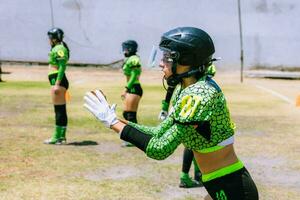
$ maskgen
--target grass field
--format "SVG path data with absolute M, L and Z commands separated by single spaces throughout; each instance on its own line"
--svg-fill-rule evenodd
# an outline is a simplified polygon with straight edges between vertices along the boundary
M 1 76 L 6 82 L 0 84 L 0 199 L 65 199 L 92 199 L 123 199 L 163 200 L 168 199 L 184 200 L 202 199 L 206 194 L 204 188 L 182 189 L 178 187 L 183 147 L 179 147 L 172 156 L 162 162 L 149 159 L 139 150 L 135 148 L 121 148 L 121 141 L 116 134 L 105 128 L 92 117 L 83 107 L 83 96 L 86 91 L 100 87 L 108 97 L 109 102 L 118 104 L 117 111 L 120 117 L 122 112 L 122 102 L 120 97 L 124 84 L 124 78 L 121 71 L 95 68 L 69 68 L 67 73 L 70 83 L 71 100 L 67 107 L 69 119 L 68 140 L 68 145 L 56 146 L 44 145 L 43 140 L 48 138 L 52 133 L 54 122 L 53 106 L 51 104 L 49 87 L 46 67 L 3 66 L 3 70 L 12 73 Z M 226 96 L 232 117 L 237 127 L 235 141 L 236 152 L 249 170 L 257 184 L 261 199 L 266 200 L 279 200 L 300 199 L 300 108 L 296 108 L 294 103 L 296 96 L 300 94 L 300 81 L 260 79 L 245 79 L 244 83 L 240 85 L 238 73 L 219 71 L 216 76 L 217 81 L 223 89 Z M 141 79 L 144 91 L 138 114 L 138 122 L 149 125 L 156 125 L 161 101 L 165 93 L 161 83 L 161 77 L 162 73 L 156 70 L 143 71 Z

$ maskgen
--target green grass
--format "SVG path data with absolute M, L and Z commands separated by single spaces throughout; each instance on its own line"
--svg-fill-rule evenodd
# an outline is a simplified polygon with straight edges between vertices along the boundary
M 42 144 L 43 140 L 49 138 L 54 128 L 54 115 L 50 97 L 49 84 L 45 81 L 8 81 L 0 84 L 0 199 L 126 199 L 181 199 L 190 200 L 203 198 L 206 194 L 204 189 L 183 190 L 178 188 L 183 146 L 179 147 L 171 157 L 163 161 L 155 161 L 148 158 L 138 148 L 122 148 L 119 136 L 99 123 L 94 117 L 83 108 L 83 96 L 85 92 L 95 88 L 101 88 L 105 93 L 110 103 L 118 103 L 117 112 L 118 116 L 122 116 L 122 101 L 119 96 L 123 90 L 122 74 L 118 71 L 99 71 L 95 74 L 87 69 L 79 75 L 87 82 L 76 85 L 70 77 L 71 102 L 67 105 L 69 119 L 68 142 L 72 144 L 92 144 L 90 145 L 75 145 L 51 146 Z M 294 187 L 276 182 L 270 183 L 264 170 L 273 170 L 271 164 L 267 167 L 260 164 L 260 159 L 263 155 L 267 159 L 280 158 L 285 162 L 282 174 L 274 172 L 273 176 L 279 176 L 278 180 L 288 179 L 284 174 L 294 175 L 300 172 L 299 151 L 294 149 L 299 149 L 300 127 L 298 121 L 300 114 L 294 108 L 271 96 L 255 88 L 251 82 L 240 84 L 222 81 L 222 75 L 218 75 L 221 85 L 227 98 L 232 117 L 237 126 L 236 149 L 238 156 L 249 165 L 248 169 L 257 183 L 261 199 L 296 199 L 300 194 L 299 185 Z M 155 82 L 146 76 L 142 81 L 144 92 L 139 108 L 138 119 L 141 124 L 154 125 L 158 124 L 157 117 L 160 110 L 160 103 L 165 94 L 160 82 Z M 114 74 L 116 81 L 107 81 L 108 77 L 105 73 Z M 147 72 L 153 77 L 158 77 L 157 72 Z

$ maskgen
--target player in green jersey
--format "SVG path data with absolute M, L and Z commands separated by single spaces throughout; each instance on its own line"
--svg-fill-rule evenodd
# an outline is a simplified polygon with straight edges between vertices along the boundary
M 186 188 L 199 187 L 203 186 L 201 179 L 201 173 L 193 155 L 193 151 L 187 148 L 184 148 L 183 154 L 182 165 L 182 170 L 180 176 L 180 182 L 179 187 Z M 170 109 L 170 103 L 175 87 L 171 86 L 167 87 L 167 92 L 165 98 L 162 102 L 161 109 L 162 109 L 160 113 L 159 114 L 158 119 L 162 121 L 166 119 L 168 115 L 169 111 L 169 109 L 172 110 L 172 104 Z M 216 69 L 214 65 L 212 63 L 207 69 L 207 73 L 206 71 L 207 76 L 213 77 L 216 73 Z M 194 165 L 194 180 L 189 176 L 189 172 L 191 167 L 192 161 Z
M 58 28 L 53 28 L 48 31 L 48 35 L 51 47 L 51 50 L 49 54 L 49 71 L 48 76 L 51 87 L 51 95 L 55 113 L 55 130 L 50 139 L 44 141 L 45 144 L 61 144 L 66 142 L 66 132 L 68 120 L 67 116 L 66 105 L 66 93 L 69 86 L 68 80 L 65 74 L 66 67 L 70 56 L 70 52 L 67 44 L 63 41 L 64 33 L 62 29 Z
M 172 86 L 176 86 L 172 100 L 173 110 L 165 120 L 156 127 L 149 127 L 129 122 L 119 121 L 115 113 L 115 105 L 110 106 L 102 93 L 98 90 L 86 94 L 84 98 L 86 102 L 84 106 L 100 121 L 119 134 L 121 139 L 132 143 L 145 152 L 148 157 L 159 160 L 163 160 L 172 154 L 181 143 L 187 148 L 192 150 L 195 158 L 202 174 L 202 181 L 211 198 L 215 200 L 258 200 L 258 194 L 256 186 L 247 170 L 242 162 L 237 156 L 234 150 L 234 131 L 235 127 L 231 119 L 224 94 L 216 82 L 206 75 L 206 69 L 211 65 L 214 60 L 212 56 L 215 51 L 213 42 L 210 36 L 204 31 L 200 29 L 192 27 L 180 27 L 171 30 L 163 34 L 159 46 L 163 53 L 163 57 L 160 64 L 168 85 Z
M 125 57 L 124 62 L 122 67 L 124 75 L 126 76 L 126 85 L 124 91 L 121 95 L 121 97 L 124 101 L 123 116 L 125 119 L 134 123 L 137 123 L 137 112 L 139 103 L 141 98 L 143 94 L 143 90 L 139 81 L 139 78 L 141 74 L 141 66 L 140 57 L 135 53 L 137 53 L 138 45 L 136 41 L 132 40 L 127 40 L 122 43 L 122 50 L 124 54 Z M 123 146 L 133 146 L 131 143 L 124 141 Z

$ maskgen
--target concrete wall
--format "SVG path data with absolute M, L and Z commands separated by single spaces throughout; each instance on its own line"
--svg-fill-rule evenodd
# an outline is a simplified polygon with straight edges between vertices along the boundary
M 46 32 L 53 24 L 66 32 L 65 40 L 71 48 L 71 62 L 103 64 L 109 63 L 122 58 L 120 43 L 127 39 L 135 39 L 140 45 L 139 52 L 146 66 L 152 45 L 157 45 L 162 33 L 177 26 L 194 26 L 199 27 L 207 31 L 215 41 L 216 51 L 215 56 L 221 56 L 222 60 L 219 65 L 229 67 L 238 68 L 240 55 L 238 17 L 237 0 L 228 0 L 224 1 L 214 0 L 99 0 L 52 0 L 53 12 L 53 21 L 51 15 L 51 0 L 0 0 L 0 59 L 11 60 L 36 61 L 47 61 L 49 46 Z M 299 21 L 300 11 L 300 1 L 294 0 L 241 0 L 244 37 L 245 61 L 246 68 L 255 65 L 276 66 L 280 65 L 291 66 L 300 66 L 300 33 L 300 25 Z

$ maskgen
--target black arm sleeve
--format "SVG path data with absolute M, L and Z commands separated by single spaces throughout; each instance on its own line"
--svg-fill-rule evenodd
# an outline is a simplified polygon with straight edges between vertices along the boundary
M 150 140 L 153 137 L 150 135 L 148 135 L 129 125 L 126 125 L 123 129 L 120 135 L 120 137 L 121 139 L 131 143 L 133 144 L 140 149 L 145 152 L 148 144 Z

